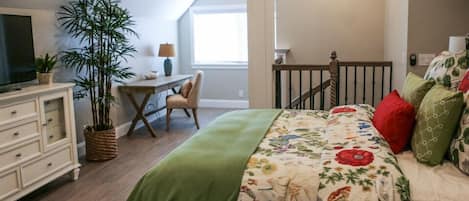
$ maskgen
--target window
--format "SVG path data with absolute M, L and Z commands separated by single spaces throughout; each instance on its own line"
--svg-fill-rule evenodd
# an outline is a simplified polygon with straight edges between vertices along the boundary
M 248 58 L 247 37 L 247 16 L 246 9 L 241 7 L 218 9 L 206 9 L 196 8 L 192 9 L 192 57 L 194 66 L 201 65 L 247 65 Z

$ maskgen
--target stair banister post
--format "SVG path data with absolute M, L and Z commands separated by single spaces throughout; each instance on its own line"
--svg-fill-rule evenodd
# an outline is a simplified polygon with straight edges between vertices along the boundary
M 331 88 L 330 97 L 330 104 L 331 108 L 337 106 L 339 103 L 339 92 L 340 94 L 339 87 L 340 82 L 339 78 L 340 74 L 339 69 L 339 62 L 337 59 L 337 53 L 336 51 L 332 51 L 330 57 L 329 69 L 330 73 L 330 84 Z

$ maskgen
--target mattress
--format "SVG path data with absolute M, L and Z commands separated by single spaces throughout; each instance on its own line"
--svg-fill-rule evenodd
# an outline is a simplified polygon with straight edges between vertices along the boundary
M 431 167 L 417 162 L 412 152 L 408 151 L 397 155 L 399 165 L 407 178 L 410 182 L 410 188 L 412 200 L 417 201 L 462 201 L 469 200 L 469 177 L 457 169 L 454 165 L 447 161 L 442 165 Z

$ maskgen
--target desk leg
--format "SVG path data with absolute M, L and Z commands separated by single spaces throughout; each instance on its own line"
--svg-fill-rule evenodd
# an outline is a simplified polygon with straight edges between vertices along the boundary
M 139 120 L 142 120 L 152 136 L 155 137 L 156 137 L 156 133 L 149 122 L 148 121 L 145 116 L 144 113 L 145 108 L 152 94 L 150 93 L 145 94 L 143 101 L 140 106 L 138 104 L 135 98 L 132 93 L 127 93 L 128 98 L 129 98 L 131 103 L 136 111 L 137 114 L 136 115 L 132 121 L 131 125 L 127 134 L 128 136 L 132 135 L 134 129 Z

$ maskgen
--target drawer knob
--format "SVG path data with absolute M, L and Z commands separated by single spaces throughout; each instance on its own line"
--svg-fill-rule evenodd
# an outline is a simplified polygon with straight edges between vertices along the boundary
M 23 154 L 19 153 L 17 154 L 16 155 L 17 159 L 18 158 L 22 157 L 22 155 Z
M 14 109 L 12 112 L 11 110 L 11 115 L 16 115 L 17 113 L 16 109 L 15 111 Z
M 51 167 L 53 165 L 52 162 L 49 162 L 47 165 L 47 167 Z
M 49 117 L 48 122 L 52 122 L 53 120 L 54 119 L 50 118 Z
M 47 123 L 43 123 L 42 126 L 44 126 L 44 127 L 48 125 Z
M 14 135 L 12 136 L 16 136 L 14 137 L 19 136 L 19 132 L 16 132 L 12 134 Z
M 51 135 L 50 134 L 49 139 L 51 139 L 55 136 Z

